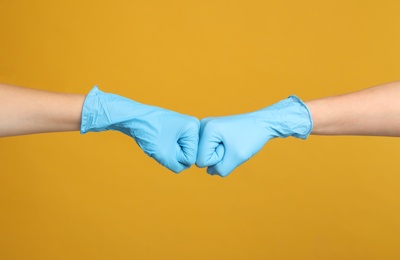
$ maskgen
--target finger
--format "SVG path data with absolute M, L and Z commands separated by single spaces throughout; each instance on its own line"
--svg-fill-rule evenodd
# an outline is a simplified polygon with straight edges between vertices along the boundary
M 225 149 L 222 141 L 216 133 L 209 131 L 206 129 L 201 132 L 197 155 L 196 164 L 199 167 L 205 167 L 214 165 L 221 161 L 225 153 Z
M 199 137 L 199 122 L 196 118 L 196 121 L 193 121 L 193 125 L 186 131 L 181 135 L 177 142 L 177 161 L 185 165 L 189 165 L 189 166 L 195 163 L 196 161 L 198 149 Z
M 189 139 L 187 138 L 182 138 L 178 140 L 176 150 L 177 148 L 177 161 L 180 163 L 187 165 L 191 165 L 195 163 L 196 161 L 198 146 L 198 137 L 193 137 Z
M 167 168 L 177 174 L 181 172 L 186 169 L 190 168 L 190 165 L 187 165 L 177 162 L 172 165 L 168 167 L 169 166 L 166 166 Z
M 190 165 L 183 164 L 179 162 L 178 162 L 176 157 L 172 155 L 174 151 L 170 150 L 169 152 L 167 151 L 150 154 L 150 156 L 163 166 L 167 168 L 175 173 L 179 173 L 184 170 L 190 167 Z

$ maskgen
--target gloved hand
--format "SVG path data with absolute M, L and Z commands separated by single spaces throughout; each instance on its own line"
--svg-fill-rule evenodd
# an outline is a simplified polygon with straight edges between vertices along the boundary
M 196 163 L 198 167 L 208 167 L 207 172 L 212 175 L 216 174 L 225 177 L 237 167 L 249 159 L 254 155 L 272 138 L 293 136 L 299 138 L 306 139 L 312 130 L 312 120 L 311 115 L 306 105 L 298 98 L 292 95 L 288 98 L 273 105 L 255 112 L 244 114 L 222 117 L 212 117 L 201 120 L 200 137 L 197 159 Z
M 89 93 L 86 98 L 83 105 L 81 126 L 80 132 L 83 134 L 89 132 L 96 132 L 110 130 L 114 130 L 119 131 L 133 138 L 144 152 L 164 166 L 176 173 L 178 173 L 194 164 L 196 159 L 198 144 L 200 123 L 197 118 L 181 114 L 164 109 L 139 103 L 121 96 L 102 92 L 95 86 Z

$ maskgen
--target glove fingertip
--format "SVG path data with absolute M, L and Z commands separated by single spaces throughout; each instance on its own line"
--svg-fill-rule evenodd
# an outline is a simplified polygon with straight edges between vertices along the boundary
M 197 167 L 202 168 L 209 166 L 206 164 L 206 160 L 204 160 L 204 158 L 199 157 L 197 158 L 195 163 Z
M 200 147 L 199 150 L 196 161 L 196 165 L 201 168 L 211 166 L 213 166 L 217 164 L 223 159 L 225 152 L 225 148 L 223 144 L 224 143 L 219 143 L 216 148 L 214 148 L 210 147 L 208 148 Z M 213 143 L 213 147 L 216 145 L 214 144 Z
M 186 165 L 178 162 L 178 164 L 173 167 L 169 168 L 172 171 L 176 174 L 178 174 L 182 172 L 184 170 L 190 168 L 190 165 Z
M 229 175 L 229 173 L 225 173 L 217 170 L 216 167 L 217 166 L 211 166 L 207 168 L 207 172 L 209 175 L 214 176 L 216 175 L 220 177 L 224 178 Z
M 234 169 L 235 168 L 231 166 L 233 165 L 227 165 L 226 162 L 222 161 L 217 164 L 213 166 L 211 166 L 207 168 L 207 173 L 211 174 L 212 175 L 217 175 L 224 178 L 225 177 L 227 177 Z
M 178 148 L 179 150 L 177 154 L 177 161 L 182 164 L 187 165 L 193 165 L 196 161 L 197 149 L 191 148 L 193 149 L 187 149 L 189 148 L 181 149 L 183 148 L 179 146 Z
M 208 157 L 201 156 L 197 158 L 196 162 L 196 166 L 200 167 L 201 168 L 212 166 L 219 162 L 221 160 L 214 155 L 216 154 L 212 154 L 211 156 L 206 156 Z

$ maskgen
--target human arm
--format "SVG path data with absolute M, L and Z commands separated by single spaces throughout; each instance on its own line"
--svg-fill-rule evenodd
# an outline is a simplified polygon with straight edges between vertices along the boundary
M 206 118 L 201 121 L 200 139 L 197 165 L 201 167 L 208 167 L 207 172 L 213 175 L 226 176 L 237 167 L 249 159 L 260 150 L 270 139 L 278 137 L 284 138 L 290 136 L 306 139 L 309 134 L 322 135 L 362 135 L 385 136 L 400 136 L 400 82 L 394 82 L 351 93 L 318 99 L 306 102 L 286 102 L 288 99 L 255 112 L 239 115 L 224 117 Z M 277 110 L 275 106 L 280 104 L 283 104 Z
M 58 93 L 0 84 L 0 137 L 50 132 L 73 131 L 79 131 L 83 134 L 89 132 L 97 132 L 109 130 L 119 131 L 133 138 L 143 151 L 164 166 L 177 173 L 188 168 L 195 163 L 197 153 L 199 122 L 197 118 L 185 115 L 158 107 L 142 104 L 127 98 L 114 94 L 102 92 L 96 86 L 86 95 Z
M 53 132 L 76 131 L 80 129 L 82 106 L 86 95 L 51 92 L 4 84 L 0 84 L 0 137 L 22 135 L 38 133 Z
M 313 128 L 311 134 L 316 135 L 357 135 L 380 136 L 400 136 L 400 81 L 397 81 L 361 90 L 356 92 L 313 100 L 305 102 L 311 113 L 313 121 Z

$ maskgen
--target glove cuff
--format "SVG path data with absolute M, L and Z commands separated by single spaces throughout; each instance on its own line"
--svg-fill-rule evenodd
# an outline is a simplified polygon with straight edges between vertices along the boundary
M 291 128 L 293 132 L 292 136 L 303 139 L 307 139 L 311 132 L 313 127 L 313 122 L 310 110 L 304 102 L 300 98 L 295 95 L 289 95 L 288 99 L 290 103 L 285 110 L 285 123 Z
M 80 131 L 81 134 L 84 134 L 90 131 L 102 131 L 102 129 L 96 130 L 90 129 L 93 128 L 93 123 L 95 120 L 96 116 L 94 112 L 92 111 L 99 111 L 101 107 L 100 97 L 99 96 L 105 93 L 101 91 L 100 91 L 97 86 L 94 86 L 85 98 L 82 110 L 81 122 Z
M 292 95 L 287 98 L 275 104 L 270 106 L 263 109 L 263 121 L 267 124 L 269 132 L 272 138 L 279 137 L 283 138 L 291 136 L 298 138 L 305 139 L 311 134 L 313 124 L 311 114 L 308 108 L 303 101 L 294 95 Z

